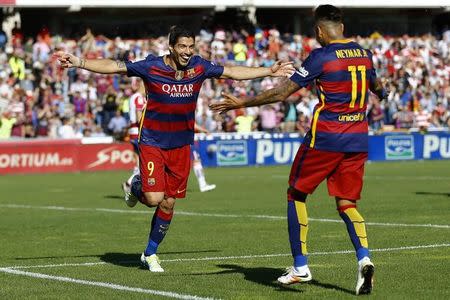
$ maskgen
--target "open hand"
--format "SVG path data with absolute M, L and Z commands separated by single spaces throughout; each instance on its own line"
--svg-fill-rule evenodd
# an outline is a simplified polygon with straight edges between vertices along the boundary
M 213 112 L 222 113 L 235 109 L 245 107 L 244 102 L 244 101 L 236 97 L 231 94 L 225 93 L 223 91 L 222 96 L 225 98 L 221 101 L 216 101 L 210 104 L 209 107 Z
M 276 63 L 271 66 L 271 68 L 270 68 L 272 72 L 271 76 L 274 77 L 288 77 L 292 76 L 295 72 L 295 69 L 293 65 L 293 62 L 287 62 L 277 61 Z
M 77 57 L 72 54 L 68 53 L 65 53 L 61 51 L 60 51 L 53 54 L 58 60 L 60 63 L 61 67 L 65 68 L 78 67 L 80 66 L 80 58 Z

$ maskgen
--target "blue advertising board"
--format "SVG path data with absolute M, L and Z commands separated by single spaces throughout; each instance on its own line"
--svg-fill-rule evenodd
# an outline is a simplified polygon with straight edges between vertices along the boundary
M 226 166 L 269 165 L 292 164 L 296 153 L 302 142 L 302 137 L 298 134 L 279 134 L 254 133 L 245 135 L 239 134 L 228 134 L 198 135 L 198 142 L 196 146 L 205 167 Z M 411 134 L 397 133 L 387 133 L 380 135 L 375 135 L 369 136 L 369 160 L 374 161 L 391 161 L 408 160 L 437 159 L 450 159 L 450 132 L 434 132 L 426 134 L 415 133 Z

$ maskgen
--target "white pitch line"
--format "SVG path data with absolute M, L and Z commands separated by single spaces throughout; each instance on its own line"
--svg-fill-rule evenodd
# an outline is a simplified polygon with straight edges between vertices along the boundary
M 187 258 L 171 259 L 161 260 L 161 262 L 181 262 L 204 261 L 217 261 L 235 259 L 243 259 L 266 258 L 278 257 L 287 256 L 291 256 L 291 253 L 284 253 L 280 254 L 268 254 L 252 255 L 232 256 L 214 257 L 192 258 Z M 110 264 L 106 262 L 89 262 L 87 263 L 72 263 L 54 264 L 42 265 L 20 266 L 15 266 L 3 267 L 3 269 L 20 269 L 43 268 L 65 267 L 70 266 L 92 266 Z M 389 248 L 377 248 L 369 250 L 372 252 L 389 252 L 409 250 L 424 249 L 435 248 L 450 247 L 450 243 L 446 243 L 442 244 L 419 245 L 413 246 L 405 246 Z M 308 254 L 313 256 L 326 255 L 345 254 L 354 253 L 354 250 L 340 250 L 336 251 L 313 252 Z M 120 261 L 116 263 L 136 263 L 137 266 L 140 263 L 137 261 Z
M 179 299 L 206 300 L 215 299 L 213 298 L 208 298 L 200 297 L 195 295 L 181 294 L 173 292 L 155 290 L 139 288 L 132 287 L 104 282 L 93 281 L 83 280 L 66 277 L 56 276 L 39 273 L 30 272 L 13 269 L 5 268 L 0 268 L 0 272 L 31 277 L 42 279 L 73 283 L 85 285 L 102 287 L 116 290 L 148 294 L 162 296 Z
M 0 207 L 11 208 L 36 209 L 40 209 L 64 211 L 73 211 L 96 212 L 108 212 L 112 213 L 135 214 L 149 214 L 149 210 L 132 210 L 101 208 L 77 208 L 57 206 L 35 206 L 27 205 L 5 204 L 0 204 Z M 227 214 L 204 213 L 181 211 L 175 211 L 176 216 L 177 215 L 209 217 L 234 218 L 254 218 L 261 219 L 284 220 L 287 218 L 283 216 L 263 215 L 249 215 Z M 444 224 L 412 224 L 394 223 L 372 222 L 366 222 L 366 225 L 375 226 L 405 227 L 417 227 L 438 228 L 449 229 L 450 225 Z M 343 221 L 336 219 L 314 218 L 309 218 L 310 221 L 323 222 L 340 223 Z

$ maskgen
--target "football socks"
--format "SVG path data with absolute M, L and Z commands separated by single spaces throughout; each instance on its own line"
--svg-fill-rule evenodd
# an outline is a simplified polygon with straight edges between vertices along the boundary
M 369 253 L 367 237 L 365 224 L 364 220 L 357 210 L 355 206 L 352 205 L 339 208 L 339 214 L 345 223 L 352 243 L 355 249 L 358 261 L 365 257 L 369 257 Z
M 291 248 L 291 252 L 293 256 L 294 260 L 294 267 L 298 268 L 307 265 L 307 248 L 306 243 L 308 228 L 308 219 L 306 207 L 305 202 L 296 201 L 289 199 L 287 212 L 288 218 L 288 227 L 289 237 Z
M 155 211 L 152 221 L 148 244 L 144 252 L 145 256 L 150 256 L 148 255 L 156 254 L 158 246 L 163 240 L 170 225 L 173 215 L 173 213 L 168 214 L 164 212 L 158 207 Z

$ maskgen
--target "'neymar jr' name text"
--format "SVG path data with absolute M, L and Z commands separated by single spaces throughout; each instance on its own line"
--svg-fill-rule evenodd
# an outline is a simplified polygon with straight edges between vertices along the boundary
M 366 50 L 362 49 L 341 49 L 335 51 L 336 55 L 336 57 L 340 59 L 351 58 L 355 58 L 368 57 L 367 52 Z

